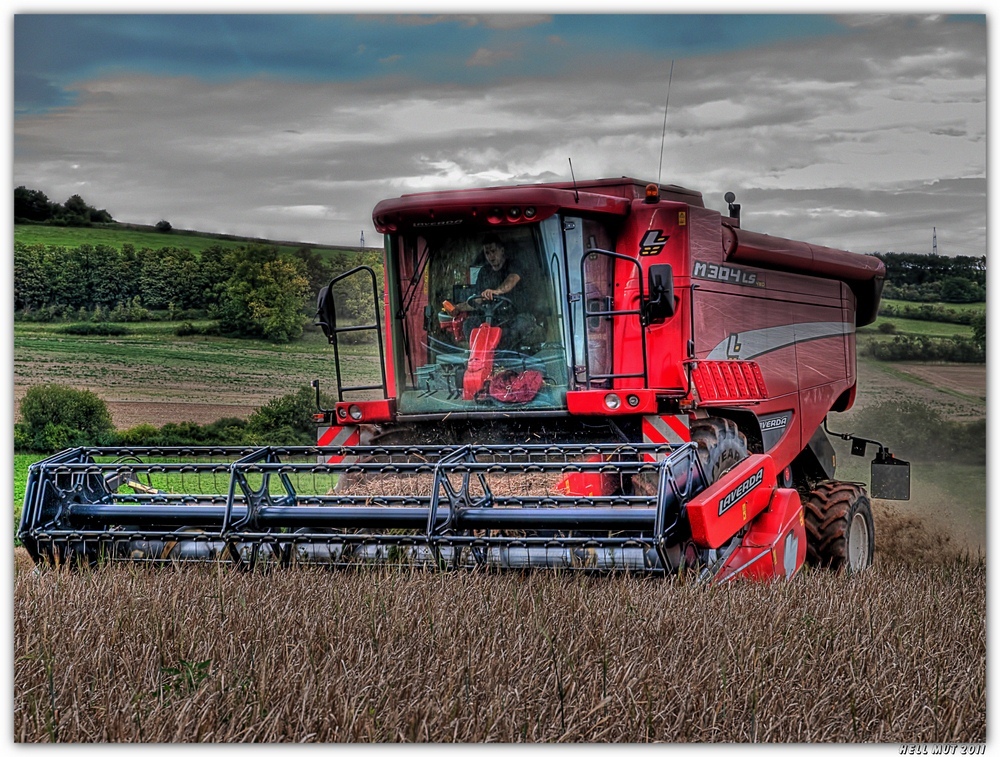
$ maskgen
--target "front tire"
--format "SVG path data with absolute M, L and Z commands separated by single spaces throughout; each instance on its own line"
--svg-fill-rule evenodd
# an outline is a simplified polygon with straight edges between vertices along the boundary
M 870 500 L 862 487 L 858 484 L 834 481 L 827 481 L 818 485 L 803 502 L 807 535 L 807 562 L 812 566 L 850 573 L 862 572 L 873 564 L 875 532 Z
M 692 422 L 690 427 L 691 439 L 698 447 L 698 455 L 707 478 L 706 486 L 718 481 L 725 472 L 736 465 L 749 455 L 746 437 L 732 420 L 716 417 L 710 417 Z

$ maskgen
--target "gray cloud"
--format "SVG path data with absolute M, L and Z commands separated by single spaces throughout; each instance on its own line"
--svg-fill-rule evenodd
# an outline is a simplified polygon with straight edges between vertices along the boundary
M 472 86 L 418 84 L 404 74 L 352 83 L 293 83 L 266 78 L 221 82 L 122 74 L 88 80 L 76 104 L 46 115 L 24 115 L 15 122 L 14 182 L 41 189 L 59 201 L 77 192 L 122 220 L 153 223 L 164 217 L 177 227 L 325 243 L 356 244 L 361 232 L 373 243 L 370 209 L 383 197 L 425 189 L 568 179 L 570 157 L 578 178 L 629 175 L 651 180 L 657 178 L 669 62 L 631 53 L 608 58 L 595 51 L 567 73 Z M 982 25 L 946 23 L 929 19 L 855 17 L 845 35 L 675 61 L 661 179 L 701 190 L 710 206 L 722 209 L 724 191 L 735 191 L 744 205 L 745 227 L 860 251 L 929 251 L 930 228 L 937 225 L 941 252 L 974 255 L 985 254 L 986 183 L 985 110 L 986 32 Z M 475 18 L 474 22 L 498 28 L 513 17 Z M 405 58 L 392 68 L 405 71 Z

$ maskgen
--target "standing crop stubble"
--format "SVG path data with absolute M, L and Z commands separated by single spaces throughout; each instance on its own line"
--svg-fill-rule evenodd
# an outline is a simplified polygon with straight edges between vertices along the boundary
M 177 571 L 123 568 L 73 574 L 18 565 L 15 578 L 15 741 L 190 742 L 401 741 L 520 742 L 751 742 L 981 741 L 985 739 L 985 561 L 959 559 L 917 569 L 881 563 L 860 576 L 807 573 L 788 583 L 742 583 L 716 588 L 674 580 L 546 574 L 433 573 L 386 568 L 321 572 L 298 570 L 243 574 L 204 566 Z

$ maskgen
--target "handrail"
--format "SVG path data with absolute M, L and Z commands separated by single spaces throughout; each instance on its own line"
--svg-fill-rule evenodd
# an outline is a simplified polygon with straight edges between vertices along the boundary
M 634 309 L 623 309 L 587 310 L 586 296 L 582 297 L 582 302 L 584 321 L 584 383 L 590 388 L 591 383 L 595 381 L 614 381 L 619 379 L 642 378 L 642 388 L 649 388 L 647 357 L 644 302 L 644 289 L 641 265 L 637 259 L 613 251 L 593 248 L 586 251 L 580 261 L 580 278 L 582 290 L 586 291 L 586 280 L 585 268 L 588 257 L 602 255 L 618 261 L 626 262 L 636 267 L 639 292 L 639 300 L 638 307 Z M 588 330 L 586 325 L 589 318 L 615 318 L 629 315 L 638 317 L 641 343 L 642 361 L 642 371 L 638 373 L 615 372 L 594 374 L 591 370 Z M 612 367 L 615 354 L 624 354 L 619 350 L 612 350 Z M 576 356 L 574 355 L 574 365 L 576 365 Z

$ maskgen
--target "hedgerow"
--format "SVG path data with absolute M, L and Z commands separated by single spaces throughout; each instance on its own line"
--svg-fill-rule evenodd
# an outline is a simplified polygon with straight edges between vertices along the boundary
M 888 341 L 872 341 L 864 348 L 866 354 L 879 360 L 894 361 L 906 360 L 921 361 L 938 361 L 968 363 L 983 363 L 986 359 L 985 346 L 972 339 L 960 336 L 945 338 L 922 335 L 898 335 Z
M 106 403 L 93 392 L 55 385 L 33 387 L 27 392 L 20 406 L 21 420 L 14 427 L 15 451 L 49 453 L 76 446 L 186 446 L 313 445 L 316 440 L 316 427 L 313 418 L 316 398 L 307 386 L 295 393 L 275 398 L 259 408 L 246 419 L 226 417 L 204 425 L 186 421 L 166 424 L 158 428 L 150 424 L 142 424 L 120 431 L 114 429 Z

